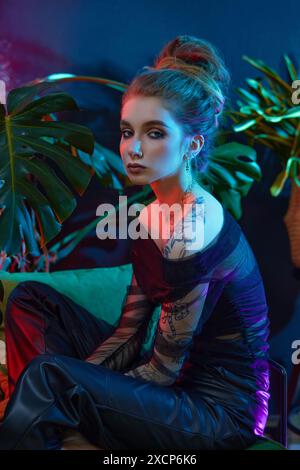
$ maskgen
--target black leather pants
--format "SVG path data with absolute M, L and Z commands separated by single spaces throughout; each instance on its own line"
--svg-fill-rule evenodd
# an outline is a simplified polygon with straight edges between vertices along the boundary
M 114 328 L 103 320 L 99 320 L 80 306 L 47 285 L 36 282 L 27 281 L 20 284 L 10 296 L 7 309 L 6 325 L 8 365 L 13 392 L 3 422 L 0 426 L 0 449 L 30 449 L 43 450 L 60 448 L 62 431 L 68 428 L 79 430 L 92 443 L 103 449 L 237 449 L 246 447 L 255 436 L 250 436 L 250 441 L 246 442 L 236 421 L 220 405 L 211 403 L 177 385 L 167 387 L 126 376 L 120 371 L 112 370 L 101 365 L 91 364 L 83 361 L 100 343 L 111 334 Z

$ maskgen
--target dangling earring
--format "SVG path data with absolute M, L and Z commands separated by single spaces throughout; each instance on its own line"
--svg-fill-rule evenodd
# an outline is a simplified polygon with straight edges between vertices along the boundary
M 184 191 L 184 193 L 183 198 L 184 198 L 186 194 L 190 191 L 191 191 L 193 185 L 193 181 L 191 177 L 190 170 L 190 162 L 188 156 L 185 155 L 186 159 L 186 164 L 185 166 L 188 178 L 188 180 L 191 180 L 187 187 Z
M 190 159 L 186 158 L 186 170 L 188 173 L 190 169 L 189 164 L 189 160 Z

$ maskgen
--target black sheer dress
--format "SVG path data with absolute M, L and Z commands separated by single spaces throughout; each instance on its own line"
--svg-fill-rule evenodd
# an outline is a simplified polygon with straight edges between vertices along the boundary
M 61 432 L 68 427 L 80 431 L 93 443 L 104 449 L 233 449 L 245 448 L 263 434 L 268 412 L 269 387 L 268 346 L 269 323 L 268 310 L 262 278 L 252 250 L 239 225 L 227 210 L 223 208 L 224 219 L 223 226 L 217 237 L 203 250 L 179 259 L 164 256 L 154 240 L 140 238 L 132 242 L 133 277 L 123 303 L 119 324 L 114 328 L 103 320 L 97 319 L 70 299 L 45 284 L 28 281 L 19 284 L 10 296 L 6 314 L 6 329 L 8 364 L 12 394 L 4 420 L 0 427 L 0 449 L 60 449 Z M 161 308 L 151 347 L 142 354 L 141 347 L 148 333 L 149 323 L 156 306 Z

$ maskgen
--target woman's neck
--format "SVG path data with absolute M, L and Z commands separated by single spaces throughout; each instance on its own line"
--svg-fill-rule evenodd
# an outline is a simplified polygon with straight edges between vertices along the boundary
M 204 190 L 198 183 L 194 182 L 194 183 L 190 185 L 184 189 L 179 186 L 175 186 L 167 190 L 169 191 L 163 190 L 159 191 L 157 187 L 152 188 L 158 198 L 153 202 L 160 204 L 167 204 L 169 207 L 176 203 L 180 204 L 189 203 L 193 201 L 198 197 L 204 195 Z

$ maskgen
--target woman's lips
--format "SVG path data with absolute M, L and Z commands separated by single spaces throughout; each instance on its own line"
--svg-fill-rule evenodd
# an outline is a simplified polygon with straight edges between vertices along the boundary
M 133 174 L 137 174 L 145 170 L 146 168 L 146 167 L 139 165 L 128 165 L 127 167 L 129 172 Z

